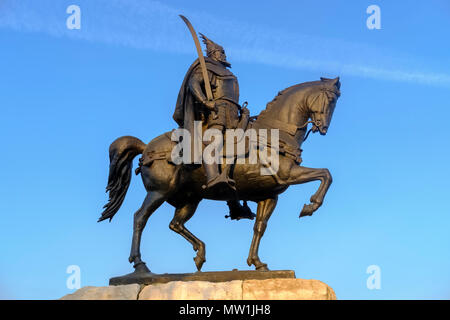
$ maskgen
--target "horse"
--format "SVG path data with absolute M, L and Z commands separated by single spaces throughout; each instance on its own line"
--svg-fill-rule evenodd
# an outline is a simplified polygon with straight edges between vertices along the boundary
M 281 142 L 278 171 L 272 175 L 260 175 L 260 169 L 264 166 L 259 160 L 254 164 L 234 164 L 231 173 L 235 182 L 236 193 L 239 200 L 257 202 L 257 210 L 247 264 L 254 267 L 258 271 L 269 271 L 268 265 L 260 260 L 258 253 L 260 242 L 266 229 L 268 221 L 277 205 L 278 195 L 284 192 L 290 185 L 300 184 L 320 180 L 320 185 L 310 199 L 310 203 L 303 206 L 299 217 L 312 215 L 323 203 L 326 194 L 332 182 L 332 177 L 328 169 L 307 168 L 300 165 L 301 145 L 311 131 L 326 136 L 337 101 L 340 95 L 340 77 L 333 79 L 321 78 L 317 81 L 306 82 L 291 86 L 281 91 L 249 125 L 254 128 L 271 129 L 278 129 Z M 129 262 L 134 263 L 135 273 L 150 273 L 149 269 L 141 258 L 140 246 L 142 233 L 150 216 L 165 202 L 171 204 L 176 210 L 168 228 L 182 236 L 191 243 L 196 254 L 194 261 L 199 272 L 205 261 L 205 244 L 186 228 L 185 224 L 194 214 L 201 199 L 225 201 L 230 200 L 233 196 L 226 193 L 215 193 L 203 188 L 206 180 L 202 166 L 191 168 L 185 165 L 177 165 L 167 160 L 173 148 L 170 132 L 166 132 L 146 144 L 136 137 L 126 136 L 116 139 L 109 147 L 110 165 L 107 189 L 109 200 L 99 220 L 111 220 L 118 211 L 124 199 L 131 180 L 133 159 L 138 155 L 143 154 L 136 174 L 140 173 L 147 193 L 142 205 L 134 214 L 133 233 Z M 151 159 L 145 163 L 145 159 L 149 154 Z M 309 123 L 313 123 L 311 129 L 307 130 Z

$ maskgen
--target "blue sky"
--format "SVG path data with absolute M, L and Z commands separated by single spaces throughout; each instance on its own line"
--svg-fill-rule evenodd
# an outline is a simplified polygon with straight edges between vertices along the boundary
M 334 179 L 324 204 L 313 217 L 298 219 L 298 214 L 318 185 L 314 183 L 292 187 L 281 196 L 261 244 L 260 257 L 272 269 L 294 269 L 298 278 L 319 279 L 333 287 L 339 299 L 450 299 L 450 251 L 449 144 L 450 41 L 450 5 L 445 1 L 227 1 L 226 6 L 203 2 L 171 1 L 1 0 L 0 5 L 0 97 L 2 150 L 0 160 L 0 254 L 0 299 L 54 299 L 71 292 L 66 286 L 66 267 L 77 264 L 81 269 L 81 285 L 107 286 L 108 278 L 133 271 L 128 261 L 133 215 L 146 195 L 140 177 L 134 177 L 122 208 L 111 223 L 96 223 L 107 197 L 105 193 L 109 161 L 107 152 L 110 143 L 119 136 L 132 135 L 146 141 L 176 126 L 171 117 L 179 88 L 185 72 L 195 57 L 192 40 L 177 13 L 185 14 L 198 30 L 224 46 L 240 83 L 242 101 L 248 100 L 252 114 L 258 114 L 278 91 L 294 84 L 324 77 L 341 76 L 342 93 L 327 137 L 312 135 L 303 146 L 304 166 L 330 169 Z M 225 219 L 226 204 L 204 201 L 186 226 L 206 243 L 207 259 L 203 271 L 245 269 L 253 223 L 249 221 L 232 222 Z M 174 209 L 165 203 L 150 219 L 143 236 L 142 255 L 153 272 L 195 272 L 194 253 L 190 244 L 168 228 Z M 80 5 L 82 14 L 81 30 L 67 30 L 65 9 L 72 4 Z M 373 3 L 381 7 L 381 30 L 368 30 L 366 8 Z M 381 290 L 368 290 L 366 268 L 377 264 L 381 270 Z

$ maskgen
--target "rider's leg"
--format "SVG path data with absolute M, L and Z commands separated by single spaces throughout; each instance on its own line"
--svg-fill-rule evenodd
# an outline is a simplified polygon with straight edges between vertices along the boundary
M 207 181 L 206 188 L 214 187 L 217 185 L 222 185 L 226 186 L 229 185 L 230 179 L 224 174 L 220 174 L 219 169 L 219 164 L 216 160 L 211 163 L 205 163 L 205 157 L 203 157 L 203 165 L 206 175 Z M 224 126 L 219 124 L 214 124 L 210 126 L 209 125 L 208 129 L 215 129 L 223 133 L 224 129 Z M 205 147 L 209 145 L 212 141 L 203 141 Z M 215 153 L 210 155 L 215 158 Z M 222 144 L 223 146 L 223 140 Z M 222 138 L 223 139 L 223 135 Z

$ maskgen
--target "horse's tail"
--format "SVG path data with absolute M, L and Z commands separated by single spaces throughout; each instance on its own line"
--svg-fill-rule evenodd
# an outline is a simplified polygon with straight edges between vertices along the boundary
M 146 146 L 140 139 L 130 136 L 124 136 L 117 139 L 111 144 L 109 149 L 110 163 L 108 183 L 106 190 L 109 194 L 109 202 L 104 206 L 104 210 L 98 221 L 99 222 L 109 218 L 111 220 L 120 208 L 127 192 L 131 180 L 132 164 L 133 160 L 138 154 L 142 154 Z

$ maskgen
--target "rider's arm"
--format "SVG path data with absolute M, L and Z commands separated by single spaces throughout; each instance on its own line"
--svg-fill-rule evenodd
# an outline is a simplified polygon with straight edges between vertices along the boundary
M 208 101 L 202 90 L 203 78 L 201 71 L 198 68 L 197 71 L 192 74 L 189 81 L 189 88 L 191 92 L 194 96 L 197 101 L 204 104 Z
M 213 101 L 209 101 L 203 92 L 202 88 L 203 82 L 204 84 L 203 76 L 200 69 L 197 69 L 192 75 L 189 81 L 188 85 L 190 90 L 194 96 L 196 100 L 204 105 L 207 109 L 211 110 L 215 110 L 215 105 Z

